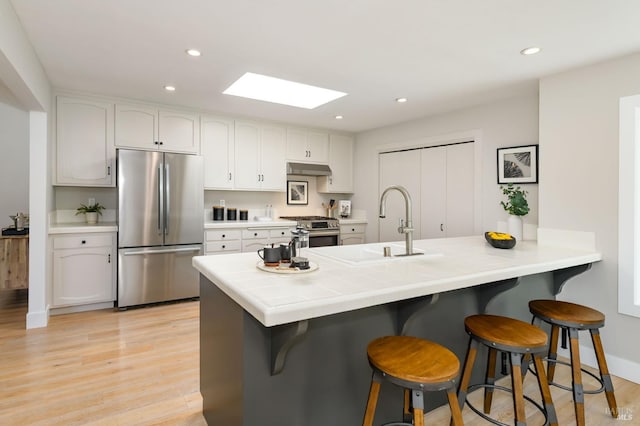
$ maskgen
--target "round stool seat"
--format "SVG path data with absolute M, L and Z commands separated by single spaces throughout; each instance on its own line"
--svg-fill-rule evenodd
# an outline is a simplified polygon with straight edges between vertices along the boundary
M 370 364 L 384 373 L 402 380 L 417 383 L 437 383 L 450 381 L 457 376 L 461 365 L 455 354 L 448 349 L 436 343 L 410 336 L 384 336 L 371 341 L 367 348 L 367 353 Z
M 534 300 L 529 302 L 529 309 L 532 314 L 550 323 L 557 323 L 564 326 L 576 328 L 584 328 L 603 327 L 605 318 L 603 313 L 594 309 L 578 304 L 568 302 L 552 300 Z
M 473 315 L 466 318 L 464 322 L 466 332 L 481 340 L 490 347 L 494 347 L 497 349 L 523 353 L 532 352 L 538 352 L 546 350 L 547 336 L 545 332 L 537 327 L 522 321 L 515 319 L 506 317 L 482 314 L 483 315 Z

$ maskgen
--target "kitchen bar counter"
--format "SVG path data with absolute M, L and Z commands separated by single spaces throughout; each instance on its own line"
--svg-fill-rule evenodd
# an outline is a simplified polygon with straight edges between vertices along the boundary
M 347 248 L 379 250 L 380 244 L 303 249 L 303 255 L 320 266 L 316 271 L 293 275 L 283 275 L 261 271 L 255 266 L 259 259 L 254 253 L 196 257 L 192 263 L 201 273 L 200 296 L 201 391 L 203 398 L 203 413 L 209 424 L 266 425 L 351 425 L 361 423 L 368 393 L 371 370 L 366 359 L 367 343 L 378 336 L 400 334 L 419 336 L 447 346 L 463 361 L 468 339 L 463 324 L 465 316 L 485 312 L 531 320 L 526 303 L 533 298 L 553 298 L 569 278 L 589 270 L 591 263 L 602 260 L 589 238 L 567 238 L 567 233 L 544 233 L 543 243 L 520 241 L 513 250 L 500 250 L 489 246 L 481 236 L 472 237 L 415 241 L 415 248 L 426 252 L 421 256 L 357 262 Z M 402 405 L 402 391 L 392 385 L 383 384 L 376 415 L 376 423 L 398 421 Z M 446 402 L 444 395 L 430 394 L 426 402 L 427 411 Z M 477 368 L 471 383 L 480 382 L 480 372 Z M 334 254 L 345 254 L 345 260 L 332 259 Z M 485 354 L 480 354 L 478 363 L 484 362 Z
M 269 274 L 255 268 L 259 259 L 255 253 L 233 254 L 222 258 L 209 256 L 195 257 L 193 263 L 200 273 L 213 283 L 265 326 L 272 326 L 433 294 L 595 262 L 601 260 L 601 254 L 591 249 L 584 250 L 554 246 L 541 246 L 532 241 L 519 242 L 513 250 L 502 250 L 491 247 L 481 236 L 444 239 L 416 240 L 413 247 L 427 251 L 427 255 L 393 259 L 384 263 L 347 264 L 315 253 L 340 253 L 341 247 L 327 247 L 303 250 L 303 255 L 319 265 L 319 270 L 310 273 L 294 275 Z M 405 242 L 389 243 L 400 246 Z M 376 244 L 363 245 L 376 247 Z

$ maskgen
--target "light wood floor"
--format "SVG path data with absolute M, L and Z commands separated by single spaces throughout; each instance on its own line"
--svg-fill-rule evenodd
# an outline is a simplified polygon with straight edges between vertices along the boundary
M 25 330 L 26 298 L 22 295 L 1 293 L 0 301 L 0 425 L 206 425 L 201 413 L 202 402 L 199 392 L 199 347 L 198 302 L 189 302 L 116 312 L 105 310 L 51 317 L 48 328 Z M 633 419 L 626 421 L 613 419 L 607 413 L 604 395 L 586 395 L 587 425 L 599 426 L 606 425 L 628 426 L 640 424 L 640 385 L 613 377 L 618 405 Z M 551 389 L 561 425 L 575 425 L 571 394 L 556 388 Z M 512 424 L 511 402 L 508 394 L 497 393 L 494 399 L 494 410 L 504 422 Z M 426 424 L 449 425 L 449 414 L 447 406 L 426 414 Z M 463 412 L 465 424 L 472 426 L 489 424 L 466 407 Z M 534 377 L 528 374 L 525 384 L 525 393 L 539 399 Z M 541 416 L 528 406 L 529 424 L 542 424 Z M 559 368 L 559 381 L 569 381 L 568 369 Z M 476 391 L 470 398 L 477 402 L 482 396 Z

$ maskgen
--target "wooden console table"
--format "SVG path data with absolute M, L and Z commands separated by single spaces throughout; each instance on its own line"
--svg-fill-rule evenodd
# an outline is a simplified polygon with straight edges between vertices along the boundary
M 27 289 L 29 281 L 28 270 L 29 272 L 29 238 L 27 234 L 20 236 L 4 236 L 0 237 L 0 290 L 4 290 Z

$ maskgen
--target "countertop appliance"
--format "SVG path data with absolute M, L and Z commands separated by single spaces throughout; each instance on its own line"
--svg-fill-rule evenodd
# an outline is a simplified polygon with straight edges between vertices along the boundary
M 199 275 L 192 265 L 192 257 L 202 253 L 203 233 L 203 161 L 201 156 L 119 149 L 117 156 L 118 217 L 118 308 L 195 297 L 199 297 Z
M 339 221 L 334 218 L 322 216 L 280 216 L 281 219 L 296 221 L 298 226 L 300 226 L 309 232 L 309 247 L 335 246 L 339 245 L 340 235 Z

